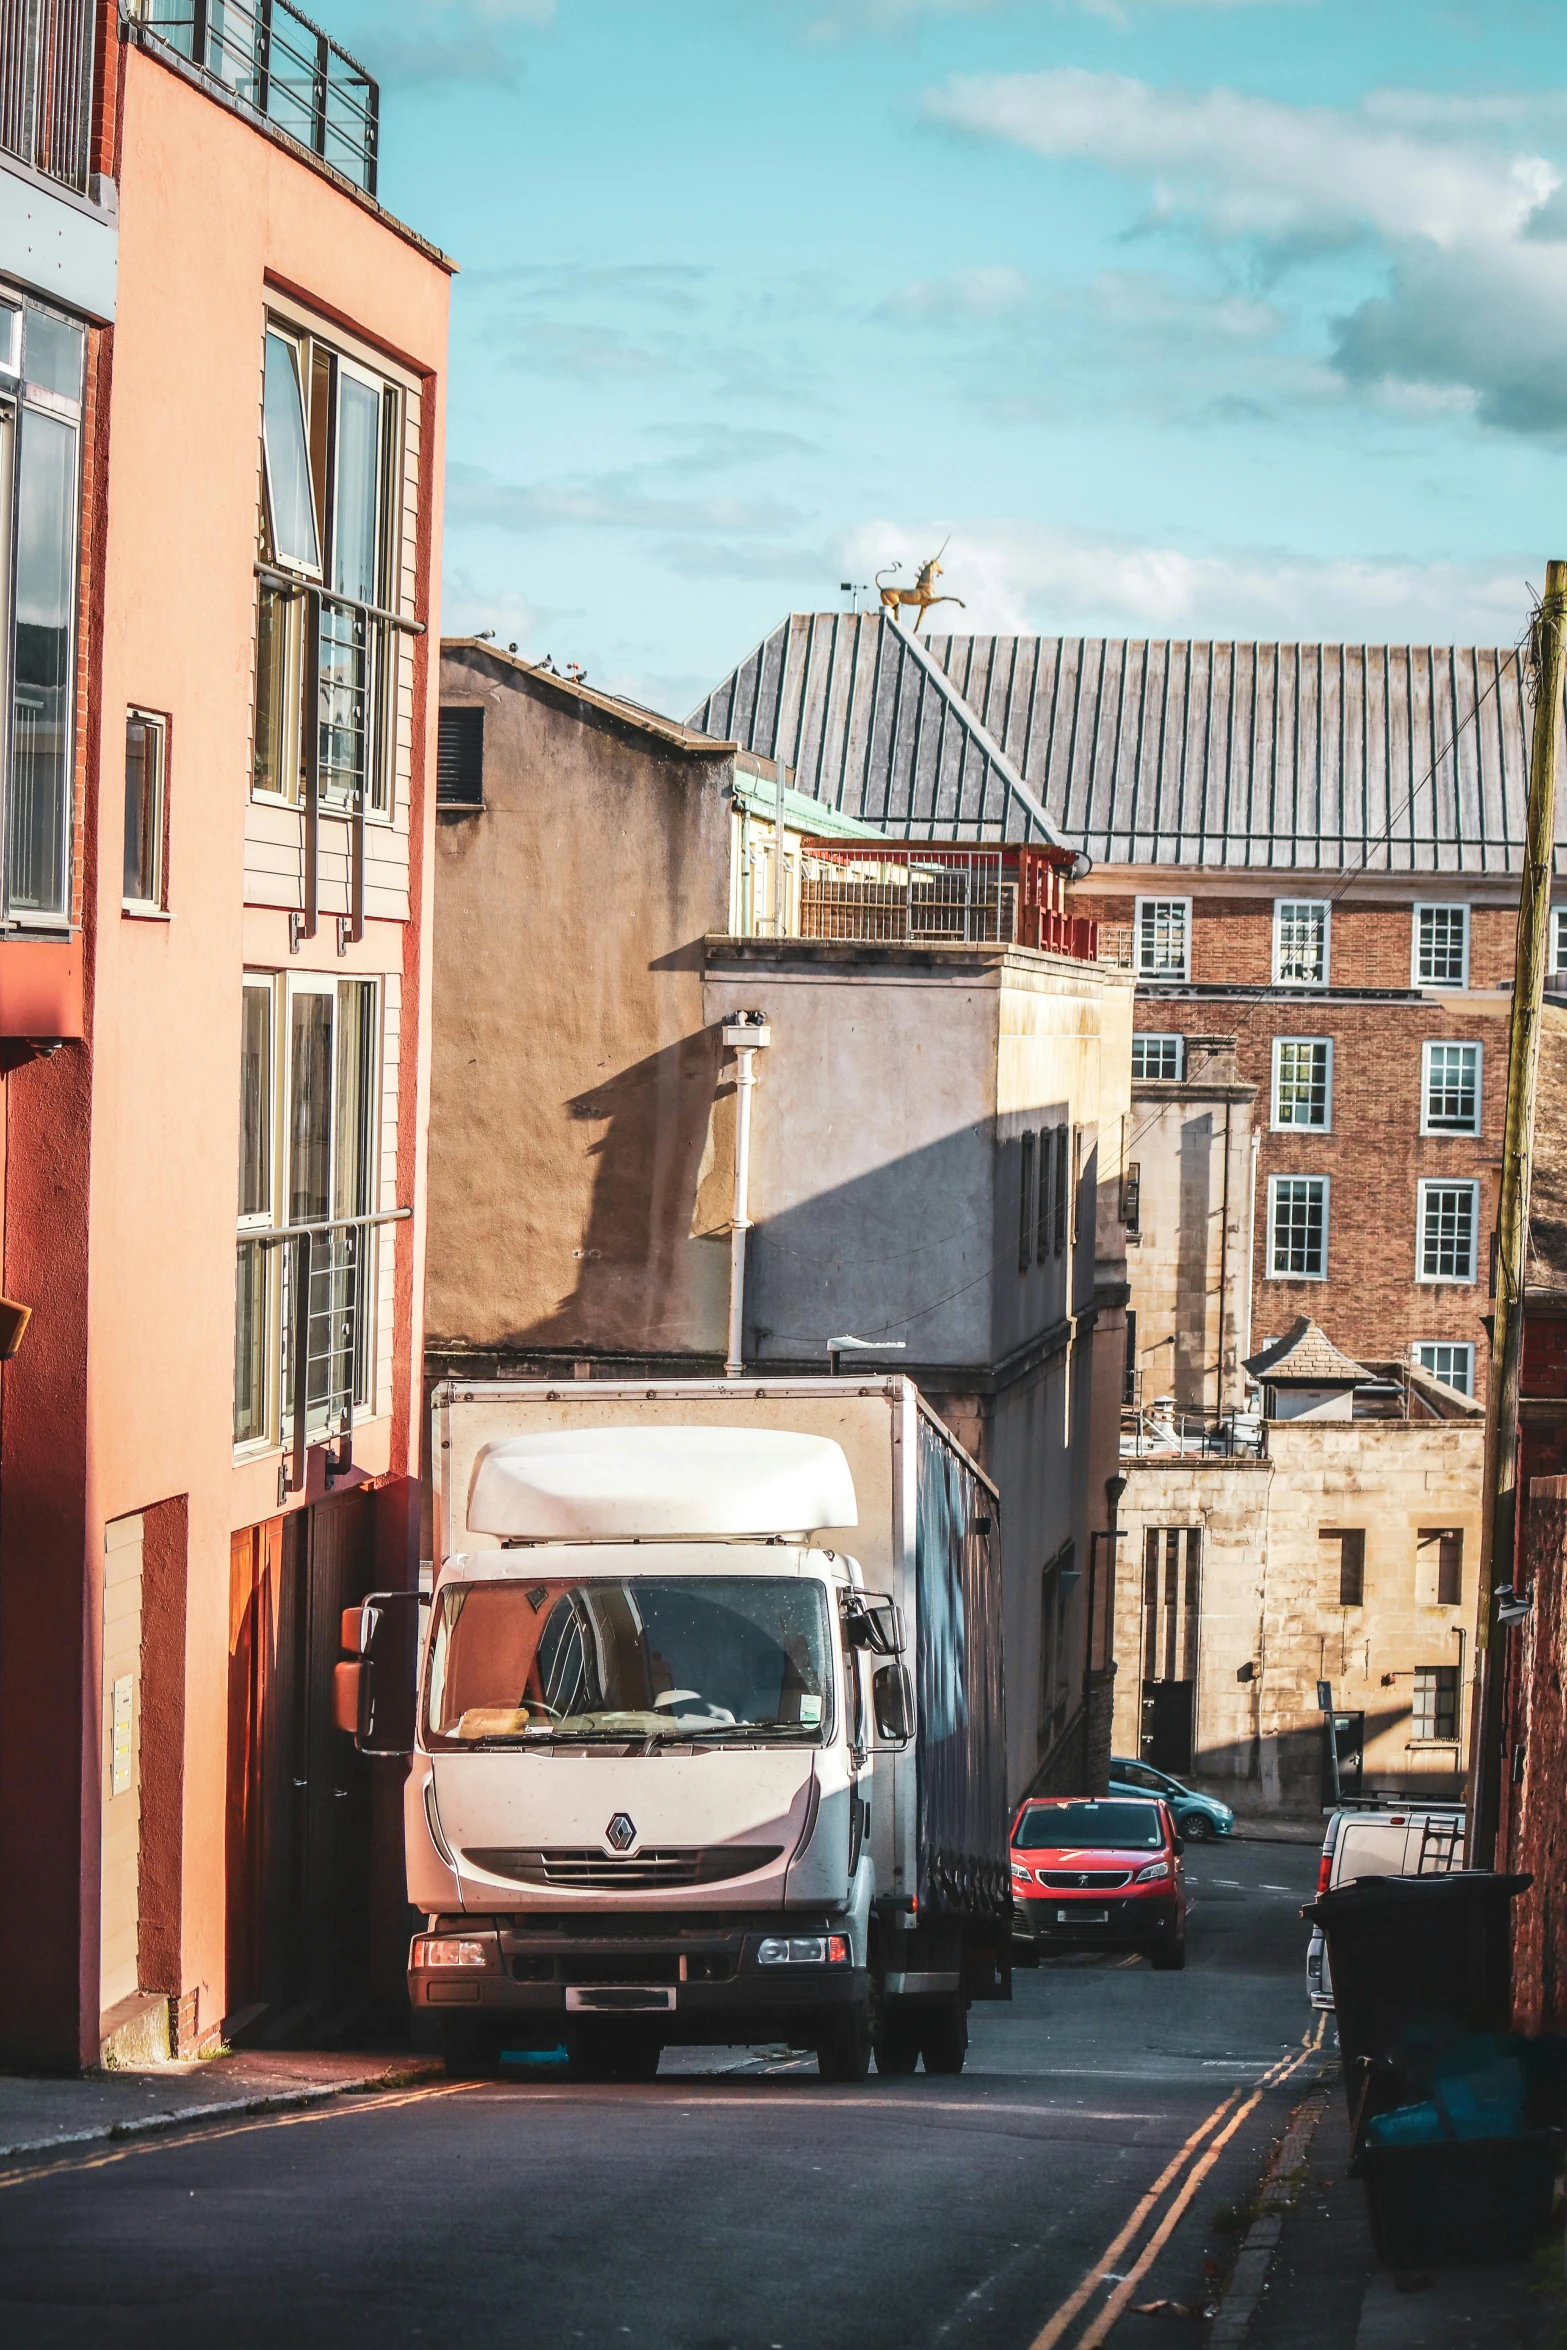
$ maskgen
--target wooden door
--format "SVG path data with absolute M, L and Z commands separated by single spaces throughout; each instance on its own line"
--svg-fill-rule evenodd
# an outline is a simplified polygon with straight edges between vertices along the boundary
M 340 1651 L 340 1613 L 367 1592 L 373 1575 L 373 1507 L 366 1497 L 352 1495 L 235 1533 L 231 1541 L 228 1737 L 227 1919 L 228 2018 L 233 2029 L 263 2037 L 286 2017 L 308 2036 L 313 2023 L 365 1996 L 369 1951 L 370 1768 L 331 1721 L 332 1676 Z

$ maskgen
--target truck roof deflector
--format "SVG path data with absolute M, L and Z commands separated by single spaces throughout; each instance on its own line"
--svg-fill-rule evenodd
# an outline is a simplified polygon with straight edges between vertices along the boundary
M 512 1539 L 610 1541 L 807 1534 L 857 1526 L 857 1499 L 845 1454 L 833 1439 L 773 1429 L 665 1425 L 558 1430 L 497 1440 L 483 1447 L 475 1460 L 466 1518 L 471 1532 Z

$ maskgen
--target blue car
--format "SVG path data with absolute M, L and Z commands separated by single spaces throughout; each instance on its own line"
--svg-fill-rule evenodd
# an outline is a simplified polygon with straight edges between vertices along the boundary
M 1166 1800 L 1179 1833 L 1186 1842 L 1200 1842 L 1232 1834 L 1235 1814 L 1219 1800 L 1186 1788 L 1178 1781 L 1140 1761 L 1111 1756 L 1108 1792 L 1117 1796 L 1154 1795 Z

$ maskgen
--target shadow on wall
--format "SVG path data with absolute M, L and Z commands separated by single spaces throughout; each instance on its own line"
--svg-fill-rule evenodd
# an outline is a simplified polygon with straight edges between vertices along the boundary
M 1234 1781 L 1259 1787 L 1266 1801 L 1315 1809 L 1319 1799 L 1324 1748 L 1321 1717 L 1314 1713 L 1302 1727 L 1266 1736 L 1210 1743 L 1199 1749 L 1192 1774 L 1203 1782 Z M 1364 1773 L 1365 1787 L 1396 1788 L 1409 1792 L 1446 1787 L 1452 1772 L 1386 1766 L 1372 1752 L 1377 1741 L 1389 1732 L 1409 1731 L 1410 1715 L 1407 1707 L 1365 1712 L 1364 1737 L 1367 1756 Z
M 576 1285 L 549 1315 L 517 1335 L 519 1344 L 554 1348 L 578 1345 L 607 1350 L 722 1352 L 727 1274 L 728 1199 L 717 1222 L 706 1217 L 717 1131 L 732 1123 L 733 1083 L 719 1084 L 722 1043 L 717 1027 L 694 1032 L 571 1098 L 564 1107 L 570 1121 L 605 1126 L 583 1149 L 594 1165 L 591 1203 L 577 1256 Z
M 1041 1225 L 1036 1154 L 1032 1201 L 1025 1212 L 1022 1138 L 996 1139 L 994 1118 L 964 1126 L 844 1181 L 815 1188 L 831 1127 L 819 1101 L 773 1088 L 754 1135 L 745 1340 L 747 1359 L 757 1364 L 826 1366 L 827 1340 L 840 1333 L 907 1339 L 909 1360 L 979 1365 L 1001 1359 L 1064 1316 L 1071 1254 Z M 651 1054 L 567 1102 L 569 1119 L 604 1129 L 584 1147 L 595 1171 L 573 1286 L 550 1313 L 513 1336 L 517 1348 L 722 1354 L 725 1338 L 733 1168 L 734 1088 L 716 1025 Z M 1092 1244 L 1098 1158 L 1088 1152 L 1075 1203 L 1075 1230 Z M 1029 1113 L 1045 1124 L 1064 1115 L 1057 1104 Z
M 819 1149 L 816 1105 L 812 1105 L 811 1138 L 803 1141 L 800 1165 L 782 1164 L 755 1168 L 756 1215 L 747 1271 L 747 1350 L 758 1364 L 825 1360 L 828 1340 L 838 1334 L 905 1340 L 908 1363 L 980 1366 L 1002 1360 L 1065 1316 L 1071 1251 L 1054 1252 L 1047 1224 L 1042 1258 L 1039 1254 L 1038 1150 L 1029 1161 L 1029 1204 L 1024 1209 L 1025 1161 L 1021 1136 L 998 1137 L 994 1117 L 966 1125 L 844 1180 L 775 1206 L 780 1189 L 803 1190 L 820 1166 L 807 1164 L 803 1153 Z M 1095 1164 L 1091 1153 L 1078 1199 L 1077 1232 L 1092 1231 Z M 781 1142 L 776 1124 L 766 1140 L 776 1156 Z M 1044 1108 L 1030 1115 L 1047 1121 L 1059 1113 Z M 900 1368 L 899 1358 L 887 1357 L 881 1368 Z

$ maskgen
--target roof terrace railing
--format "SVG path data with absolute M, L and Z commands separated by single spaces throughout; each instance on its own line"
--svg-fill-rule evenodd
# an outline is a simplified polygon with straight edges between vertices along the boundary
M 1094 962 L 1098 955 L 1098 926 L 1092 919 L 1067 913 L 1064 900 L 1065 871 L 1072 861 L 1060 852 L 1007 843 L 975 848 L 810 839 L 801 842 L 798 931 L 803 938 L 951 944 L 1017 944 Z
M 222 86 L 233 97 L 300 143 L 374 199 L 378 191 L 379 85 L 347 51 L 286 0 L 141 0 L 140 21 L 148 34 Z
M 88 188 L 94 28 L 93 0 L 0 0 L 0 148 L 33 170 L 85 194 Z

